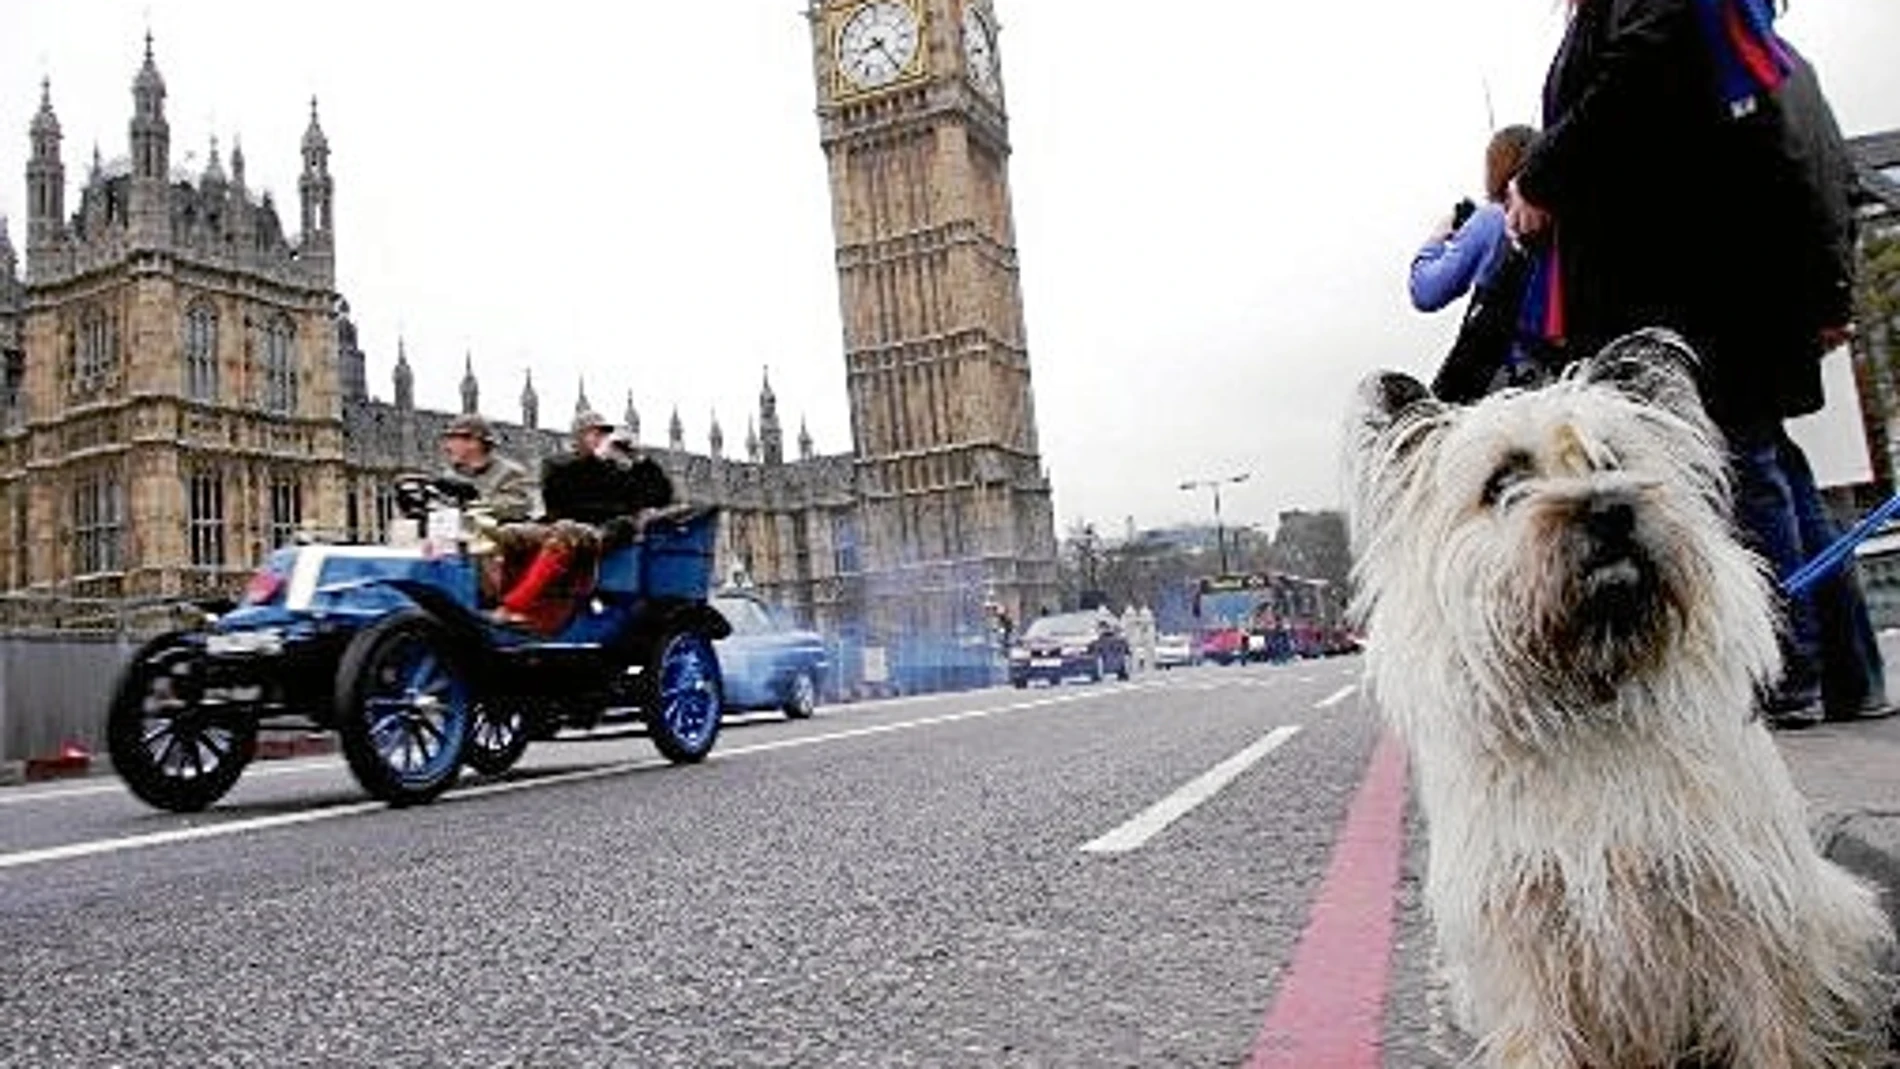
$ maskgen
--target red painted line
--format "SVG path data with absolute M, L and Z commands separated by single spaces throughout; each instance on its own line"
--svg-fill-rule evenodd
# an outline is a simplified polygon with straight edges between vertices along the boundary
M 1349 813 L 1294 956 L 1247 1063 L 1250 1069 L 1379 1069 L 1396 912 L 1396 890 L 1403 844 L 1403 814 L 1407 796 L 1405 754 L 1389 734 L 1379 741 Z

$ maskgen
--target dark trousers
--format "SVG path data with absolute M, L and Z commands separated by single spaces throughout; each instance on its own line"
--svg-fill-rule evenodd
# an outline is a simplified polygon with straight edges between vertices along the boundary
M 1826 511 L 1806 457 L 1778 422 L 1729 432 L 1730 458 L 1734 473 L 1737 520 L 1745 541 L 1770 564 L 1775 580 L 1782 581 L 1840 536 Z M 1884 701 L 1886 691 L 1883 661 L 1852 563 L 1815 584 L 1802 598 L 1784 598 L 1784 691 L 1811 691 L 1817 686 L 1831 716 L 1851 716 L 1871 696 Z

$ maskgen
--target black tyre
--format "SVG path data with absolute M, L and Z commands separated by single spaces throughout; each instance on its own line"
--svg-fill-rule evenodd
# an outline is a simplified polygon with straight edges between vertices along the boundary
M 464 764 L 478 773 L 485 775 L 500 775 L 513 767 L 525 753 L 531 738 L 529 719 L 525 703 L 518 699 L 477 701 L 463 757 Z
M 798 671 L 787 684 L 782 710 L 788 719 L 807 719 L 814 715 L 817 703 L 817 683 L 810 671 Z
M 203 654 L 195 643 L 175 632 L 152 640 L 136 652 L 116 687 L 108 715 L 107 744 L 115 768 L 133 794 L 150 805 L 175 812 L 196 812 L 208 807 L 231 789 L 255 753 L 257 729 L 253 710 L 243 703 L 230 703 L 204 686 Z
M 441 624 L 424 612 L 412 609 L 397 612 L 358 633 L 346 648 L 338 669 L 337 723 L 342 749 L 354 776 L 370 794 L 395 806 L 428 802 L 454 783 L 459 773 L 476 707 L 467 673 Z
M 721 725 L 723 713 L 723 690 L 717 658 L 710 640 L 692 631 L 662 635 L 652 646 L 643 674 L 642 708 L 650 737 L 662 754 L 674 763 L 693 763 L 702 760 L 712 747 Z

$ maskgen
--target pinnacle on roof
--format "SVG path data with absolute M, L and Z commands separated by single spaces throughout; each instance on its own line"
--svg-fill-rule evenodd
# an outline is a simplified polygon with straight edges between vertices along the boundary
M 314 94 L 311 99 L 310 120 L 303 137 L 302 146 L 305 153 L 315 152 L 327 152 L 327 140 L 321 128 L 318 115 L 318 103 L 317 98 Z
M 39 108 L 30 124 L 30 133 L 34 135 L 58 135 L 61 130 L 50 99 L 50 77 L 42 77 L 42 97 Z
M 155 63 L 153 48 L 153 37 L 149 28 L 145 35 L 145 47 L 143 63 L 135 79 L 133 87 L 136 95 L 143 97 L 154 94 L 160 101 L 165 93 L 165 85 Z

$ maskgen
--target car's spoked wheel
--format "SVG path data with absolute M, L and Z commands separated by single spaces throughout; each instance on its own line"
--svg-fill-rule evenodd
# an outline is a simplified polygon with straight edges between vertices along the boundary
M 486 699 L 476 703 L 474 716 L 463 758 L 467 766 L 484 775 L 498 775 L 513 767 L 524 754 L 530 740 L 528 718 L 525 704 L 520 699 Z
M 643 677 L 647 680 L 644 707 L 649 734 L 661 753 L 676 764 L 701 761 L 711 748 L 719 730 L 723 713 L 723 695 L 718 661 L 711 642 L 697 633 L 684 632 L 664 636 L 656 643 Z
M 115 768 L 134 795 L 155 807 L 178 812 L 195 812 L 205 808 L 229 791 L 255 753 L 256 727 L 249 710 L 229 702 L 204 686 L 202 651 L 182 635 L 172 634 L 155 639 L 136 653 L 117 686 L 108 715 L 107 744 Z
M 396 613 L 353 637 L 339 665 L 338 727 L 345 756 L 356 778 L 372 795 L 396 805 L 427 802 L 454 783 L 462 763 L 475 706 L 466 674 L 442 626 L 424 612 L 413 610 Z
M 803 719 L 811 717 L 815 712 L 817 700 L 817 687 L 812 675 L 809 671 L 799 671 L 788 684 L 783 711 L 789 719 Z

